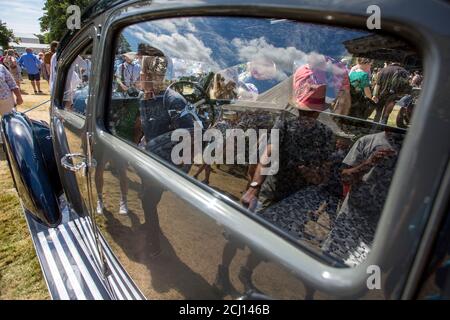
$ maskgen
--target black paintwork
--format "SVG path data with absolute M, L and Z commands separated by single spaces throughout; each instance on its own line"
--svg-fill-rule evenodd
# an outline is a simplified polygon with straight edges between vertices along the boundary
M 57 165 L 55 160 L 54 151 L 51 135 L 50 128 L 46 122 L 42 121 L 32 120 L 31 118 L 33 133 L 36 138 L 40 148 L 43 160 L 48 172 L 50 180 L 54 193 L 58 196 L 63 192 L 61 182 L 58 173 Z
M 47 139 L 50 135 L 50 129 L 43 123 L 32 122 L 25 114 L 17 112 L 13 112 L 3 116 L 2 121 L 2 128 L 4 135 L 4 143 L 8 159 L 11 167 L 14 180 L 19 193 L 21 195 L 23 206 L 32 213 L 35 217 L 48 226 L 55 226 L 60 223 L 61 215 L 58 205 L 57 196 L 62 189 L 55 171 L 56 165 L 53 153 L 51 140 Z
M 422 299 L 439 300 L 446 300 L 450 299 L 450 214 L 449 216 L 450 206 L 447 210 L 445 219 L 441 225 L 435 245 L 430 256 L 429 261 L 423 274 L 418 292 L 418 298 Z
M 130 2 L 130 0 L 95 0 L 83 11 L 81 16 L 82 24 L 85 25 L 92 21 L 94 18 L 106 10 L 110 9 L 119 4 L 127 2 Z M 63 37 L 60 42 L 58 49 L 58 55 L 66 46 L 74 38 L 77 33 L 76 31 L 68 31 Z

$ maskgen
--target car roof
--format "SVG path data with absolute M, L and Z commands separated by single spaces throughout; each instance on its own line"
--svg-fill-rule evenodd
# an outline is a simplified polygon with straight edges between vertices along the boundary
M 120 4 L 128 2 L 132 3 L 137 0 L 94 0 L 88 7 L 84 9 L 81 16 L 81 21 L 83 25 L 88 23 L 102 13 Z M 65 34 L 60 41 L 60 45 L 58 50 L 59 54 L 65 48 L 72 38 L 74 38 L 81 30 L 72 31 L 68 30 Z
M 82 16 L 82 20 L 90 20 L 92 19 L 103 12 L 121 3 L 128 2 L 132 2 L 134 1 L 126 0 L 95 0 L 83 11 Z

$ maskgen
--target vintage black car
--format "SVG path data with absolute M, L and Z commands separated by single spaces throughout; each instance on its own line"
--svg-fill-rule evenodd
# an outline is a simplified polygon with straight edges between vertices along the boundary
M 336 0 L 222 1 L 98 1 L 84 11 L 81 29 L 67 34 L 61 42 L 57 55 L 57 75 L 53 86 L 50 124 L 28 118 L 25 114 L 15 111 L 4 116 L 1 124 L 5 151 L 51 297 L 57 299 L 443 299 L 450 297 L 449 241 L 450 59 L 450 6 L 448 1 L 382 0 L 376 2 Z M 425 74 L 411 120 L 400 128 L 396 126 L 397 101 L 412 92 L 406 77 L 416 71 Z

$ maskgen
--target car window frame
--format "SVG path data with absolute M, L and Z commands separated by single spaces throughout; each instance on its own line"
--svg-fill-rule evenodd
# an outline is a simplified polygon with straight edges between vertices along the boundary
M 298 250 L 302 250 L 306 252 L 317 259 L 327 263 L 331 266 L 342 268 L 349 267 L 344 264 L 322 253 L 318 250 L 309 245 L 302 240 L 302 243 L 292 235 L 271 223 L 269 221 L 250 211 L 231 198 L 194 178 L 190 176 L 186 173 L 180 170 L 175 166 L 154 154 L 138 147 L 138 145 L 116 134 L 112 133 L 106 124 L 108 122 L 108 110 L 105 109 L 103 121 L 104 130 L 113 137 L 131 146 L 136 151 L 142 153 L 153 160 L 163 165 L 173 171 L 184 179 L 187 180 L 206 191 L 213 197 L 225 201 L 238 210 L 241 214 L 245 215 L 291 244 L 297 247 Z M 114 76 L 114 72 L 110 71 L 107 78 L 110 80 L 110 84 L 105 92 L 108 92 L 106 105 L 110 105 L 112 100 L 112 83 Z M 122 32 L 126 27 L 123 28 L 116 31 L 114 39 L 118 39 Z M 113 51 L 115 54 L 117 47 L 117 42 L 114 40 Z M 393 128 L 393 130 L 402 132 L 406 130 L 399 128 Z M 112 60 L 111 71 L 113 67 L 114 60 Z M 327 112 L 322 113 L 327 114 Z
M 158 6 L 156 11 L 150 4 L 147 8 L 136 6 L 130 10 L 126 5 L 114 10 L 114 18 L 106 21 L 106 32 L 102 40 L 103 46 L 110 49 L 106 56 L 108 61 L 114 61 L 110 58 L 116 53 L 110 48 L 116 48 L 111 46 L 117 31 L 127 25 L 156 19 L 195 16 L 237 16 L 275 18 L 286 18 L 303 22 L 319 23 L 327 25 L 340 26 L 360 29 L 364 28 L 367 17 L 362 13 L 357 13 L 349 20 L 347 14 L 337 11 L 333 11 L 333 5 L 317 13 L 309 8 L 300 8 L 301 5 L 274 8 L 264 2 L 254 10 L 243 11 L 243 6 L 231 5 L 224 10 L 219 6 L 210 6 L 180 7 L 168 5 Z M 385 256 L 380 245 L 386 244 L 382 237 L 387 231 L 380 232 L 380 227 L 388 226 L 394 217 L 393 209 L 385 210 L 395 199 L 393 194 L 399 192 L 398 186 L 404 178 L 399 178 L 400 172 L 396 169 L 376 233 L 372 251 L 367 260 L 354 268 L 342 269 L 327 265 L 318 260 L 308 261 L 310 268 L 317 271 L 311 272 L 299 265 L 292 265 L 293 271 L 301 276 L 306 282 L 311 281 L 316 286 L 327 292 L 335 290 L 340 290 L 350 296 L 366 291 L 367 267 L 375 263 L 384 263 Z M 384 33 L 392 35 L 414 45 L 422 58 L 424 70 L 431 71 L 434 66 L 430 47 L 436 48 L 439 44 L 434 39 L 428 38 L 417 28 L 412 26 L 407 34 L 400 35 L 400 31 L 406 31 L 399 27 L 395 20 L 387 17 L 384 23 L 386 29 L 379 33 Z M 109 90 L 105 90 L 108 96 L 101 95 L 99 100 L 103 102 L 97 110 L 95 120 L 99 134 L 107 133 L 102 117 L 104 117 L 104 108 L 107 104 L 107 98 L 110 94 Z M 398 163 L 403 164 L 407 161 L 405 158 L 411 154 L 413 139 L 410 133 L 407 137 Z M 425 75 L 423 89 L 427 91 L 427 96 L 433 96 L 437 91 L 429 85 L 438 76 L 432 77 L 425 71 Z M 413 117 L 412 131 L 415 135 L 425 120 Z M 157 158 L 143 152 L 135 157 L 142 159 L 143 154 L 150 161 L 155 161 L 167 168 L 167 164 L 162 162 Z M 136 149 L 130 144 L 117 136 L 110 136 L 111 141 L 116 141 L 124 148 L 130 147 Z M 212 197 L 218 197 L 203 185 L 198 185 L 193 181 L 188 181 L 195 184 L 196 188 L 206 190 Z M 231 208 L 236 209 L 232 201 L 220 196 L 220 200 Z M 427 218 L 434 212 L 432 207 L 427 207 L 425 213 Z M 309 254 L 299 250 L 297 257 L 307 258 Z M 417 246 L 407 246 L 411 250 L 410 257 L 417 250 Z M 407 277 L 406 273 L 398 285 L 400 286 Z M 327 13 L 334 13 L 333 19 L 329 19 Z M 428 100 L 423 107 L 431 108 Z M 418 105 L 424 103 L 422 95 Z M 291 261 L 280 259 L 290 265 Z M 423 223 L 421 231 L 426 226 Z M 240 214 L 242 214 L 242 210 L 237 210 Z M 408 147 L 404 152 L 406 143 Z M 111 67 L 107 71 L 111 73 Z
M 77 56 L 90 46 L 92 46 L 92 56 L 94 56 L 95 42 L 92 36 L 92 25 L 88 25 L 82 33 L 80 37 L 77 38 L 75 42 L 66 47 L 62 53 L 60 54 L 57 66 L 57 76 L 55 80 L 56 86 L 54 90 L 54 95 L 53 102 L 55 107 L 59 112 L 63 111 L 67 114 L 74 115 L 81 119 L 84 122 L 84 126 L 87 122 L 89 105 L 92 89 L 93 91 L 92 85 L 89 86 L 88 100 L 86 106 L 86 114 L 84 115 L 73 111 L 69 111 L 64 108 L 64 95 L 68 72 Z M 91 68 L 91 76 L 93 72 L 93 68 Z M 89 79 L 89 84 L 92 82 Z

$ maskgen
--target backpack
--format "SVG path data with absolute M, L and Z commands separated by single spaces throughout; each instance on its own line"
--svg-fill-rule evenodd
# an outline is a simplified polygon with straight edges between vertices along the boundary
M 404 69 L 397 69 L 392 76 L 383 86 L 383 88 L 379 95 L 383 95 L 381 96 L 396 94 L 409 94 L 412 88 L 409 82 L 409 73 Z

